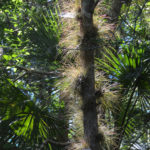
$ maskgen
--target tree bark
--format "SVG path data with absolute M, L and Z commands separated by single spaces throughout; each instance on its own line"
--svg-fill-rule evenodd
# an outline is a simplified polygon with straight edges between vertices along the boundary
M 108 15 L 111 17 L 111 22 L 114 23 L 118 21 L 118 18 L 120 14 L 121 8 L 124 3 L 127 5 L 131 5 L 130 4 L 132 0 L 112 0 L 112 4 Z
M 116 22 L 117 21 L 120 14 L 122 4 L 122 0 L 113 0 L 112 3 L 111 8 L 109 12 L 109 16 L 111 17 L 111 21 L 114 22 Z
M 84 134 L 84 138 L 87 145 L 91 150 L 102 150 L 102 148 L 100 144 L 100 140 L 98 138 L 98 129 L 97 114 L 96 107 L 95 88 L 95 84 L 94 65 L 94 49 L 92 49 L 93 45 L 94 47 L 95 45 L 94 41 L 97 35 L 97 30 L 94 25 L 93 22 L 93 15 L 96 4 L 97 6 L 98 1 L 90 0 L 81 0 L 81 5 L 80 24 L 81 41 L 80 48 L 80 61 L 83 72 L 82 77 L 81 90 L 81 94 L 83 105 L 82 110 L 83 108 L 83 118 Z

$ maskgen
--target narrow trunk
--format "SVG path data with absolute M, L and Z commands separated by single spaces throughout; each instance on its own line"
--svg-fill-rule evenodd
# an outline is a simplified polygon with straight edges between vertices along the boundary
M 129 7 L 132 1 L 133 0 L 112 0 L 112 4 L 109 12 L 109 17 L 110 15 L 111 19 L 110 23 L 114 23 L 115 24 L 118 20 L 119 16 L 121 12 L 121 8 L 123 4 L 127 4 L 125 5 Z M 116 147 L 113 147 L 112 150 L 119 150 L 120 148 L 120 147 L 122 140 L 122 128 L 119 122 L 118 122 L 120 118 L 119 109 L 119 108 L 121 104 L 118 104 L 117 108 L 113 114 L 114 120 L 115 120 L 114 127 L 116 135 L 115 141 Z
M 111 17 L 111 21 L 114 22 L 116 22 L 117 21 L 120 14 L 121 8 L 123 1 L 121 0 L 113 0 L 112 3 L 111 10 L 110 8 L 109 16 Z
M 123 4 L 127 4 L 125 5 L 129 7 L 132 1 L 133 0 L 112 0 L 112 4 L 109 12 L 109 17 L 110 15 L 111 19 L 109 23 L 114 23 L 114 24 L 118 22 L 118 19 L 121 12 L 121 8 Z M 119 109 L 119 108 L 121 104 L 118 104 L 117 108 L 113 114 L 114 120 L 115 120 L 114 127 L 116 135 L 115 141 L 116 147 L 113 147 L 112 150 L 119 150 L 120 148 L 120 147 L 122 140 L 122 128 L 120 124 L 118 122 L 120 118 Z
M 97 31 L 93 24 L 93 14 L 95 6 L 95 4 L 94 0 L 81 0 L 81 9 L 80 28 L 81 36 L 80 55 L 80 61 L 83 72 L 83 78 L 81 88 L 81 95 L 83 103 L 83 116 L 84 134 L 84 138 L 87 145 L 91 150 L 100 150 L 102 149 L 99 143 L 98 134 L 98 125 L 97 118 L 96 103 L 95 92 L 95 88 L 94 61 L 94 49 L 91 47 L 95 46 L 93 41 L 94 41 L 97 35 Z

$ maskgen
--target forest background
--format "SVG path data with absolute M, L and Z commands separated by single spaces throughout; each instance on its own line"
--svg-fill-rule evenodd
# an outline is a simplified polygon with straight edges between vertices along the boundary
M 0 3 L 0 100 L 0 150 L 88 150 L 150 150 L 150 0 L 78 0 L 74 1 L 70 0 L 11 0 L 1 0 Z

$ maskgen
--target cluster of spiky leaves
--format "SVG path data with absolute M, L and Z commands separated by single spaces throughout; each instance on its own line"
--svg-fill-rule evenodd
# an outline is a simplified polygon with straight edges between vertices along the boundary
M 1 147 L 5 148 L 16 147 L 16 145 L 18 145 L 17 147 L 21 149 L 26 149 L 26 147 L 34 148 L 38 147 L 42 144 L 44 139 L 51 138 L 56 138 L 61 135 L 59 130 L 61 130 L 65 127 L 62 126 L 63 122 L 63 121 L 59 120 L 56 117 L 57 113 L 53 111 L 52 111 L 50 106 L 41 106 L 41 104 L 30 100 L 29 96 L 25 95 L 21 92 L 19 88 L 15 87 L 15 86 L 11 81 L 7 80 L 1 80 L 1 88 L 0 92 L 1 96 L 0 106 L 1 110 L 1 114 L 0 133 L 1 131 L 0 143 Z M 49 145 L 50 150 L 51 149 L 51 145 Z M 53 106 L 52 109 L 54 109 Z
M 100 70 L 104 70 L 108 78 L 112 80 L 112 84 L 117 83 L 121 85 L 121 95 L 118 107 L 116 111 L 116 115 L 113 111 L 112 116 L 116 122 L 116 126 L 119 130 L 120 127 L 121 136 L 120 136 L 122 144 L 122 149 L 130 149 L 134 148 L 139 149 L 148 149 L 149 147 L 148 139 L 149 135 L 148 131 L 150 127 L 149 109 L 150 107 L 149 99 L 150 95 L 150 64 L 149 45 L 150 41 L 148 31 L 146 34 L 147 26 L 149 22 L 144 14 L 147 14 L 147 9 L 150 3 L 147 1 L 140 1 L 137 6 L 133 0 L 127 13 L 123 13 L 120 19 L 122 19 L 121 31 L 123 34 L 118 41 L 119 43 L 117 51 L 112 48 L 106 48 L 103 54 L 104 58 L 102 59 L 97 58 L 97 62 Z M 138 5 L 144 10 L 142 11 L 137 9 Z M 139 13 L 134 14 L 135 10 Z

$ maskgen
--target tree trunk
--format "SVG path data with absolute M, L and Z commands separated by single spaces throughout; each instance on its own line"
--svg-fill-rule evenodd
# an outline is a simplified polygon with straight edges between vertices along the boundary
M 99 139 L 98 138 L 98 129 L 97 114 L 96 107 L 95 88 L 95 84 L 94 65 L 94 50 L 92 47 L 96 45 L 93 45 L 94 41 L 97 35 L 97 29 L 94 27 L 93 22 L 93 17 L 94 9 L 98 1 L 96 2 L 93 0 L 81 0 L 81 5 L 80 24 L 81 41 L 80 50 L 80 61 L 83 72 L 81 87 L 81 95 L 83 103 L 83 108 L 82 106 L 83 112 L 83 116 L 84 134 L 84 138 L 87 145 L 91 150 L 102 150 Z
M 124 3 L 129 6 L 130 5 L 132 0 L 112 0 L 112 4 L 108 15 L 111 17 L 111 22 L 115 23 L 116 22 L 118 21 L 118 18 L 120 14 L 121 8 Z
M 113 0 L 112 3 L 111 8 L 109 12 L 109 16 L 111 17 L 111 21 L 114 22 L 116 22 L 117 21 L 120 14 L 122 4 L 122 0 Z

